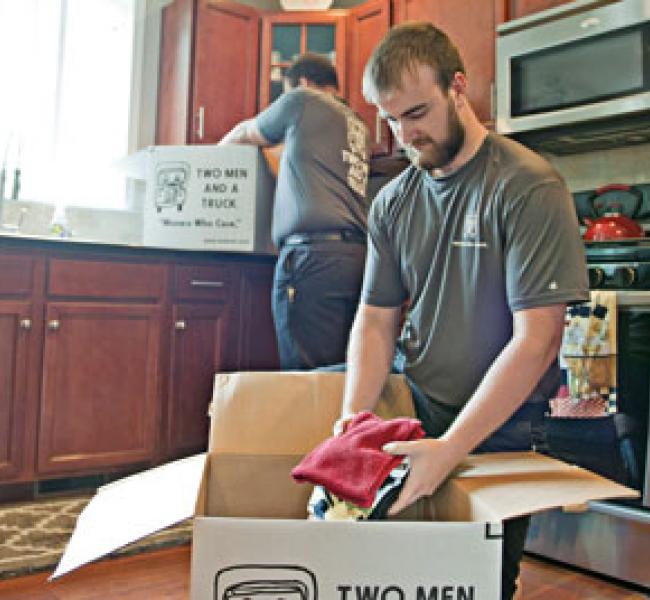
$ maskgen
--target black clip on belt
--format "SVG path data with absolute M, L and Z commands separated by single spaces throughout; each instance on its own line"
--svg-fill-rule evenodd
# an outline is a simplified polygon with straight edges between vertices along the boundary
M 357 232 L 345 230 L 340 231 L 301 233 L 291 234 L 284 239 L 282 245 L 294 245 L 309 244 L 319 242 L 332 242 L 341 241 L 357 243 L 366 243 L 365 236 Z

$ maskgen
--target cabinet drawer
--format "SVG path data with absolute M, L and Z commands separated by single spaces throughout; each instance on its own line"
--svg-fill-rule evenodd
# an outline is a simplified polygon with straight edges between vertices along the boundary
M 174 296 L 176 300 L 229 300 L 234 297 L 238 283 L 237 268 L 231 265 L 176 265 L 174 273 Z
M 164 268 L 161 264 L 136 263 L 90 260 L 50 259 L 48 265 L 47 292 L 50 297 L 68 296 L 76 297 L 134 299 L 155 301 L 162 297 L 164 289 Z
M 19 295 L 23 296 L 29 294 L 32 290 L 33 286 L 34 258 L 30 256 L 12 255 L 0 255 L 0 295 L 10 295 L 14 296 Z

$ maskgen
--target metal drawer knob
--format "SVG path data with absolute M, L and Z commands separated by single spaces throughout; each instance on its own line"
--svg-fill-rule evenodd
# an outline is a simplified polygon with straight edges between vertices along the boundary
M 185 330 L 187 325 L 185 320 L 179 320 L 175 322 L 174 326 L 176 330 Z
M 54 319 L 48 322 L 48 329 L 55 331 L 59 329 L 60 327 L 60 321 L 55 319 Z
M 20 328 L 26 330 L 30 330 L 32 326 L 32 320 L 29 318 L 24 318 L 22 319 L 21 319 L 19 324 Z

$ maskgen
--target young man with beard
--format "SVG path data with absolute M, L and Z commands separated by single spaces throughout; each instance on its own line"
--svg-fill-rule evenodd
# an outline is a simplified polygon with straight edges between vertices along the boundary
M 279 251 L 274 277 L 272 305 L 281 366 L 285 370 L 309 369 L 344 361 L 349 332 L 358 302 L 366 252 L 367 208 L 366 194 L 369 168 L 369 134 L 363 122 L 337 95 L 338 83 L 336 70 L 325 56 L 307 53 L 297 58 L 285 73 L 285 93 L 256 117 L 238 124 L 220 143 L 241 143 L 269 146 L 284 143 L 277 181 L 273 214 L 272 237 Z
M 411 23 L 393 28 L 375 50 L 364 72 L 364 95 L 389 122 L 398 141 L 412 154 L 414 164 L 380 191 L 370 210 L 368 255 L 361 298 L 349 343 L 345 396 L 339 431 L 359 411 L 373 409 L 391 367 L 402 302 L 410 300 L 398 343 L 417 412 L 428 437 L 420 441 L 387 444 L 385 451 L 410 457 L 411 471 L 391 514 L 434 491 L 467 454 L 474 451 L 524 451 L 534 446 L 547 404 L 559 381 L 557 357 L 561 341 L 566 304 L 588 299 L 587 271 L 572 199 L 559 175 L 540 157 L 515 142 L 487 131 L 477 118 L 466 96 L 468 84 L 459 53 L 444 33 L 427 23 Z M 502 598 L 513 597 L 528 521 L 525 517 L 505 522 Z

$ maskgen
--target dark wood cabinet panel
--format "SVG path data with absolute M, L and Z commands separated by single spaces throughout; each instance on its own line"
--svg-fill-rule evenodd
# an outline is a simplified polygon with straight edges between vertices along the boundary
M 191 112 L 189 93 L 191 84 L 193 0 L 176 0 L 164 8 L 161 15 L 161 37 L 156 139 L 156 144 L 181 144 L 186 143 Z
M 216 373 L 235 369 L 236 347 L 234 332 L 237 325 L 232 303 L 175 305 L 173 309 L 173 329 L 171 346 L 170 379 L 167 419 L 167 448 L 170 457 L 182 456 L 204 450 L 207 442 L 209 421 L 207 412 L 212 397 L 213 381 Z
M 390 26 L 390 0 L 371 0 L 351 10 L 349 17 L 349 39 L 347 61 L 348 83 L 348 97 L 350 106 L 362 117 L 369 129 L 372 141 L 371 152 L 376 155 L 389 153 L 391 149 L 391 134 L 387 125 L 384 121 L 378 118 L 378 112 L 375 106 L 367 103 L 362 95 L 362 79 L 365 66 L 373 50 L 388 30 Z
M 279 361 L 276 336 L 273 321 L 271 306 L 271 292 L 272 288 L 274 263 L 249 265 L 242 271 L 240 302 L 239 350 L 239 369 L 244 370 L 275 370 L 279 368 Z
M 507 9 L 507 19 L 513 19 L 523 17 L 544 10 L 562 5 L 572 1 L 573 0 L 505 0 Z
M 33 288 L 34 264 L 34 257 L 27 255 L 5 254 L 0 255 L 0 295 L 6 295 L 16 297 L 24 297 L 30 294 Z
M 27 378 L 32 367 L 29 363 L 29 346 L 32 334 L 32 307 L 30 302 L 0 301 L 0 479 L 10 479 L 19 476 L 26 466 L 24 458 L 26 449 L 25 430 L 25 413 L 28 402 Z
M 414 20 L 428 20 L 447 33 L 458 47 L 463 58 L 469 82 L 468 97 L 480 120 L 490 126 L 493 120 L 492 99 L 495 74 L 495 47 L 496 27 L 502 16 L 498 4 L 492 1 L 484 0 L 477 2 L 473 0 L 394 0 L 395 21 L 399 23 Z
M 159 264 L 126 262 L 99 260 L 81 260 L 65 258 L 53 258 L 48 261 L 47 286 L 46 291 L 49 297 L 70 297 L 124 299 L 130 298 L 145 301 L 156 301 L 162 297 L 164 290 L 164 266 Z
M 52 475 L 150 461 L 154 455 L 160 413 L 158 383 L 160 340 L 160 311 L 156 306 L 100 303 L 51 302 L 47 305 L 38 456 L 38 471 L 40 475 Z
M 259 45 L 259 12 L 252 7 L 232 2 L 213 2 L 209 0 L 176 0 L 162 10 L 161 46 L 156 144 L 216 143 L 238 122 L 255 114 L 257 103 L 257 80 Z

